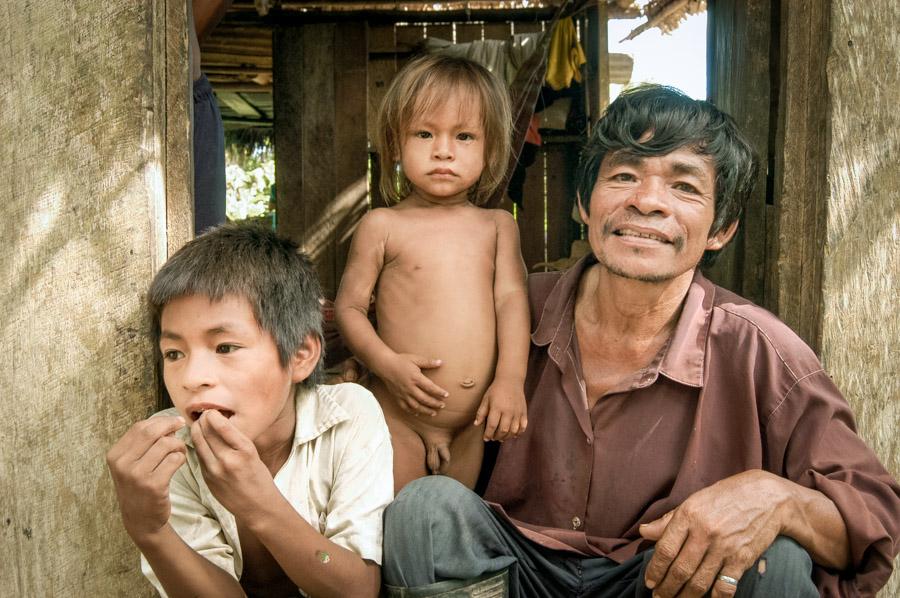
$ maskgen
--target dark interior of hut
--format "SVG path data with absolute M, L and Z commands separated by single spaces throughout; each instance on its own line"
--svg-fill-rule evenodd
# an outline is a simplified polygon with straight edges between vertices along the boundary
M 492 205 L 513 211 L 519 225 L 525 262 L 529 270 L 564 267 L 583 251 L 583 226 L 572 217 L 575 198 L 573 175 L 581 142 L 609 100 L 609 83 L 628 84 L 632 70 L 632 57 L 607 52 L 607 20 L 633 18 L 633 36 L 653 27 L 671 31 L 686 15 L 707 9 L 704 0 L 579 0 L 415 2 L 325 2 L 261 0 L 235 0 L 210 35 L 201 41 L 202 68 L 214 88 L 225 126 L 227 149 L 233 154 L 251 155 L 256 147 L 275 156 L 274 190 L 266 213 L 258 217 L 274 223 L 278 230 L 298 240 L 316 261 L 326 296 L 334 297 L 356 221 L 368 208 L 385 204 L 378 193 L 377 160 L 370 141 L 377 107 L 392 76 L 414 55 L 452 44 L 483 46 L 469 51 L 500 54 L 516 113 L 515 164 L 511 164 L 507 194 L 492 199 Z M 553 32 L 561 22 L 572 25 L 574 43 L 584 49 L 584 65 L 554 89 L 545 79 Z M 530 43 L 541 51 L 512 53 L 517 44 Z

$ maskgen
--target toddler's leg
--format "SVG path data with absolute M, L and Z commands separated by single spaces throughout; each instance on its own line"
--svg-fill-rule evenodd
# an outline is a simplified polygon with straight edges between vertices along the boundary
M 386 412 L 385 419 L 389 429 L 393 450 L 394 488 L 396 494 L 407 484 L 413 480 L 426 476 L 428 472 L 425 467 L 425 446 L 418 433 L 406 425 L 404 421 Z
M 470 489 L 474 489 L 480 473 L 484 453 L 483 426 L 470 425 L 458 431 L 451 444 L 451 451 L 453 458 L 446 470 L 446 475 L 454 478 Z

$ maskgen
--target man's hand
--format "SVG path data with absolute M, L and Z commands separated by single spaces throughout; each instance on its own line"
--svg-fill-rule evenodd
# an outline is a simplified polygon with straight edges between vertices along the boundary
M 232 513 L 246 520 L 248 514 L 257 513 L 259 504 L 268 504 L 281 495 L 274 483 L 272 475 L 260 458 L 254 444 L 223 415 L 216 410 L 207 410 L 191 425 L 191 434 L 205 480 L 211 492 L 222 505 Z
M 171 478 L 186 459 L 186 447 L 182 441 L 174 437 L 173 433 L 185 425 L 183 418 L 172 416 L 160 416 L 141 421 L 133 425 L 107 453 L 107 462 L 114 484 L 125 528 L 134 541 L 140 545 L 142 539 L 152 536 L 167 524 L 171 513 L 171 505 L 169 499 L 169 486 Z
M 486 392 L 476 413 L 474 425 L 479 425 L 486 420 L 484 435 L 484 441 L 494 440 L 501 441 L 515 437 L 524 432 L 527 426 L 527 408 L 522 384 L 513 383 L 504 379 L 495 379 Z
M 739 580 L 784 529 L 783 518 L 789 510 L 790 492 L 784 485 L 785 480 L 767 472 L 756 470 L 742 473 L 725 479 L 692 495 L 677 508 L 657 520 L 640 527 L 640 534 L 646 539 L 656 541 L 655 552 L 646 570 L 645 581 L 655 597 L 701 597 L 712 587 L 712 598 L 721 598 L 734 595 L 738 587 L 719 579 L 720 574 Z
M 397 354 L 382 371 L 376 372 L 396 399 L 401 409 L 407 413 L 414 415 L 423 414 L 433 416 L 437 414 L 437 410 L 444 407 L 444 399 L 449 396 L 448 392 L 434 383 L 422 373 L 422 369 L 433 369 L 441 366 L 442 362 L 436 359 L 430 359 L 412 354 Z

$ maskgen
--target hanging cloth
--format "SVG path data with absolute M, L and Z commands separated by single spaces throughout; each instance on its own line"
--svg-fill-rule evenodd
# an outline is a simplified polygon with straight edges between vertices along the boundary
M 577 38 L 577 33 L 572 17 L 566 17 L 559 20 L 552 32 L 548 60 L 546 82 L 556 91 L 569 87 L 573 79 L 578 82 L 582 80 L 580 66 L 586 62 L 585 54 Z

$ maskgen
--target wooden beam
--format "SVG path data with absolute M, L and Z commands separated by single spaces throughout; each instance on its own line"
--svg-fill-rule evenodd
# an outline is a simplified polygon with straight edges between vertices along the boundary
M 773 309 L 773 298 L 766 295 L 766 271 L 771 267 L 767 219 L 767 165 L 770 152 L 770 125 L 772 100 L 770 63 L 772 14 L 769 3 L 756 0 L 720 0 L 710 6 L 708 55 L 709 67 L 709 98 L 716 105 L 733 116 L 761 160 L 761 167 L 754 191 L 745 209 L 737 237 L 721 252 L 715 265 L 705 271 L 712 280 L 769 309 Z

